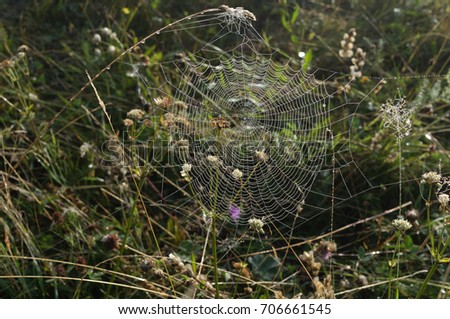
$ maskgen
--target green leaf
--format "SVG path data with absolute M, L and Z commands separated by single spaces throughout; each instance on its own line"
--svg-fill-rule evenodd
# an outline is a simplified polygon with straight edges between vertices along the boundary
M 404 244 L 405 248 L 410 249 L 413 247 L 413 241 L 411 237 L 411 236 L 408 235 L 404 237 Z
M 300 12 L 300 8 L 298 4 L 296 4 L 296 7 L 291 17 L 291 25 L 293 25 L 296 21 L 298 17 Z
M 283 14 L 281 18 L 281 21 L 283 26 L 286 30 L 290 32 L 292 31 L 290 26 L 287 21 L 286 18 L 285 14 Z
M 310 49 L 309 48 L 305 55 L 304 60 L 304 64 L 303 62 L 302 69 L 306 72 L 312 60 L 312 50 Z
M 360 246 L 358 249 L 358 255 L 360 259 L 363 259 L 365 256 L 366 252 L 364 248 L 365 247 Z

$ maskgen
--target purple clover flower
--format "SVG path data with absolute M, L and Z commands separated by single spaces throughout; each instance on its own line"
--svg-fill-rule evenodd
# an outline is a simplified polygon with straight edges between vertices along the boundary
M 231 219 L 235 222 L 240 218 L 240 208 L 236 206 L 232 205 L 231 205 L 229 209 L 229 214 Z

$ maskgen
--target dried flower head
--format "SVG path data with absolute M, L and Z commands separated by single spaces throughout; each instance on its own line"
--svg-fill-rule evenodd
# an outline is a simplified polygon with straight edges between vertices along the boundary
M 139 120 L 145 115 L 145 112 L 143 110 L 139 109 L 132 109 L 127 113 L 127 117 L 134 119 Z
M 268 161 L 269 157 L 267 153 L 263 150 L 264 151 L 255 151 L 255 155 L 258 161 L 262 162 L 264 163 Z
M 119 236 L 115 233 L 110 233 L 112 234 L 105 235 L 101 240 L 101 241 L 105 247 L 106 248 L 109 250 L 116 250 L 119 248 L 120 240 Z
M 399 140 L 408 135 L 411 129 L 411 118 L 412 110 L 406 108 L 406 100 L 404 97 L 400 97 L 393 100 L 390 99 L 383 103 L 380 110 L 384 121 L 384 126 L 389 128 L 393 130 L 395 135 Z
M 219 9 L 227 13 L 232 17 L 233 17 L 237 19 L 247 19 L 252 21 L 256 21 L 256 16 L 251 12 L 241 7 L 232 8 L 226 5 L 220 5 Z
M 406 219 L 411 223 L 416 223 L 419 217 L 419 213 L 417 209 L 409 209 L 405 214 Z
M 235 169 L 234 171 L 233 169 L 232 176 L 233 178 L 237 180 L 240 180 L 241 179 L 243 175 L 242 171 L 238 170 L 240 169 Z
M 438 200 L 440 204 L 440 209 L 443 211 L 445 211 L 449 203 L 450 199 L 449 195 L 447 194 L 439 194 L 438 196 Z
M 335 296 L 333 286 L 333 281 L 332 277 L 329 273 L 323 280 L 323 282 L 320 281 L 318 277 L 314 277 L 314 286 L 315 290 L 314 294 L 314 298 L 319 299 L 335 299 Z
M 109 54 L 113 55 L 114 54 L 117 52 L 117 48 L 113 45 L 108 45 L 106 52 Z
M 100 43 L 102 39 L 101 38 L 100 34 L 96 33 L 95 33 L 92 38 L 91 41 L 94 45 L 96 45 Z
M 90 150 L 92 146 L 88 143 L 84 142 L 80 147 L 80 157 L 83 158 L 85 157 L 86 153 Z
M 173 105 L 173 99 L 167 96 L 163 96 L 165 97 L 160 97 L 154 98 L 154 102 L 156 105 L 157 106 L 163 108 L 167 108 Z
M 94 54 L 96 57 L 100 57 L 102 54 L 102 52 L 100 48 L 95 48 L 94 50 Z
M 392 224 L 395 229 L 399 231 L 404 232 L 408 230 L 412 227 L 412 224 L 408 221 L 404 219 L 401 217 L 399 217 L 392 222 Z
M 231 127 L 231 122 L 220 116 L 218 117 L 214 117 L 216 118 L 211 119 L 210 124 L 211 122 L 211 127 L 216 128 L 227 128 Z
M 103 35 L 108 36 L 112 33 L 111 29 L 107 28 L 109 27 L 105 27 L 100 30 L 100 31 Z
M 331 258 L 333 253 L 337 250 L 337 246 L 336 243 L 322 240 L 319 244 L 315 247 L 314 254 L 324 260 L 327 260 Z
M 135 122 L 131 119 L 128 119 L 128 118 L 123 121 L 123 122 L 126 127 L 132 126 L 134 123 Z
M 258 233 L 264 234 L 265 232 L 263 228 L 265 224 L 264 224 L 263 220 L 255 218 L 252 218 L 248 220 L 249 227 Z
M 206 158 L 208 162 L 209 162 L 214 165 L 216 165 L 220 164 L 220 161 L 218 157 L 216 156 L 210 155 L 209 154 Z
M 312 251 L 304 251 L 299 257 L 305 267 L 305 269 L 300 269 L 303 271 L 307 271 L 314 277 L 318 275 L 321 267 L 321 263 L 315 261 L 314 252 Z
M 438 173 L 434 171 L 429 171 L 431 172 L 424 173 L 422 176 L 421 183 L 424 184 L 431 184 L 429 185 L 440 183 L 442 176 Z
M 353 28 L 349 30 L 349 32 L 344 34 L 342 39 L 340 42 L 341 48 L 339 51 L 339 56 L 343 58 L 350 58 L 352 57 L 354 53 L 353 51 L 354 43 L 356 39 L 356 32 L 354 28 Z
M 182 165 L 182 170 L 180 172 L 182 177 L 184 177 L 188 182 L 189 180 L 189 173 L 192 169 L 192 165 L 187 163 L 186 163 Z
M 183 110 L 187 109 L 187 105 L 182 101 L 176 101 L 172 104 L 179 110 Z

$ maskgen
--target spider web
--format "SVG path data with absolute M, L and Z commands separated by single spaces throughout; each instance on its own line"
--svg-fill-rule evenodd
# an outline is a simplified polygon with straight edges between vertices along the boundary
M 193 197 L 178 203 L 174 210 L 181 212 L 197 203 L 198 210 L 191 214 L 215 212 L 225 221 L 237 224 L 247 224 L 249 219 L 257 218 L 267 222 L 277 222 L 291 229 L 330 209 L 332 199 L 336 205 L 373 186 L 354 162 L 350 150 L 351 118 L 360 102 L 350 102 L 344 91 L 334 85 L 338 79 L 348 82 L 347 78 L 339 73 L 310 67 L 270 47 L 251 25 L 255 17 L 245 9 L 223 7 L 222 12 L 200 15 L 158 35 L 155 47 L 164 47 L 165 41 L 180 41 L 180 51 L 163 54 L 168 60 L 133 64 L 133 71 L 128 74 L 139 79 L 139 96 L 149 107 L 149 116 L 161 124 L 154 130 L 161 140 L 153 142 L 161 147 L 161 154 L 152 157 L 152 165 L 173 174 L 178 186 L 175 190 L 161 189 L 165 199 L 180 197 L 181 190 L 191 191 Z M 349 186 L 346 170 L 361 177 L 362 184 Z M 329 184 L 328 192 L 313 189 L 318 179 Z M 304 213 L 307 206 L 316 213 Z M 331 183 L 336 185 L 331 195 Z

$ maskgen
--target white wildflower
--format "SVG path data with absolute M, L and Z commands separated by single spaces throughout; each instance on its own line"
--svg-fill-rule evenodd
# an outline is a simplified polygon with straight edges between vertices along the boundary
M 412 224 L 408 221 L 400 217 L 396 219 L 392 222 L 393 227 L 397 230 L 404 232 L 412 227 Z
M 143 110 L 139 109 L 133 109 L 127 113 L 127 117 L 139 120 L 140 119 L 145 115 L 145 112 Z
M 412 110 L 407 108 L 406 107 L 406 100 L 404 97 L 400 97 L 393 100 L 390 99 L 383 103 L 380 110 L 384 121 L 384 126 L 393 130 L 396 137 L 399 140 L 408 135 L 411 129 L 411 118 Z
M 215 165 L 219 164 L 220 162 L 219 158 L 217 156 L 209 155 L 208 155 L 206 159 L 212 164 Z
M 84 142 L 80 147 L 80 157 L 83 158 L 84 158 L 87 152 L 91 149 L 91 145 L 88 143 Z
M 116 53 L 117 50 L 115 46 L 111 45 L 110 44 L 107 48 L 107 53 L 112 55 Z
M 101 38 L 100 34 L 96 33 L 95 33 L 92 38 L 91 41 L 94 45 L 96 45 L 100 43 L 102 39 Z
M 232 173 L 233 178 L 237 179 L 235 180 L 239 180 L 241 179 L 243 175 L 242 171 L 238 170 L 240 169 L 235 169 Z
M 189 180 L 189 173 L 192 169 L 192 165 L 187 163 L 186 163 L 182 165 L 182 170 L 180 172 L 182 177 L 183 177 L 187 180 Z
M 123 120 L 124 125 L 128 127 L 133 125 L 134 123 L 134 121 L 130 119 L 126 118 L 125 120 L 124 118 L 124 122 Z
M 438 202 L 439 200 L 441 210 L 443 210 L 444 211 L 448 205 L 450 200 L 450 198 L 448 194 L 439 194 L 438 197 Z
M 102 54 L 102 53 L 101 49 L 97 48 L 94 49 L 94 54 L 96 57 L 100 57 Z
M 265 152 L 264 150 L 262 151 L 255 151 L 255 155 L 258 160 L 258 161 L 262 162 L 266 162 L 269 158 L 269 156 Z
M 28 94 L 28 98 L 33 101 L 38 101 L 39 98 L 38 97 L 35 93 L 29 92 Z
M 436 172 L 433 171 L 422 174 L 422 178 L 421 183 L 424 184 L 426 183 L 431 185 L 432 184 L 439 183 L 441 179 L 441 175 Z
M 264 223 L 261 219 L 253 218 L 252 218 L 248 220 L 249 227 L 258 233 L 264 234 L 265 233 L 263 228 L 265 224 Z
M 100 30 L 100 31 L 103 35 L 108 36 L 112 33 L 111 29 L 107 28 L 109 27 L 105 27 Z

